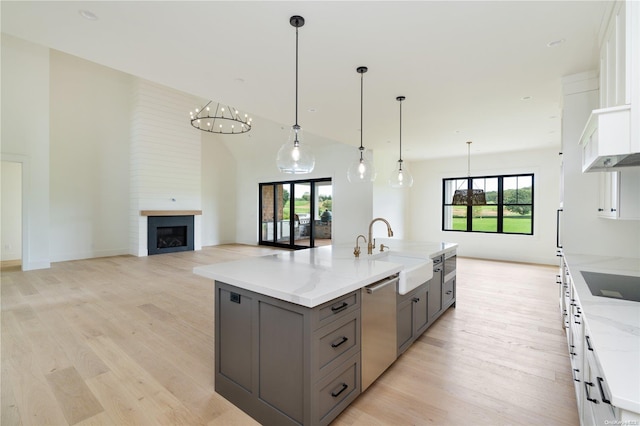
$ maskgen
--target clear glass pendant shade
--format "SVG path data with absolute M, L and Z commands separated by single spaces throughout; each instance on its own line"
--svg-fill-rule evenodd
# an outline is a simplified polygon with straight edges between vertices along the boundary
M 362 183 L 371 182 L 375 180 L 377 173 L 374 166 L 372 162 L 363 156 L 360 159 L 355 161 L 350 164 L 347 173 L 348 182 L 355 183 L 361 182 Z
M 403 160 L 397 161 L 397 166 L 392 173 L 389 179 L 389 185 L 394 188 L 405 188 L 413 186 L 413 178 L 410 172 L 406 168 L 403 164 Z
M 277 167 L 281 172 L 291 174 L 304 174 L 313 171 L 315 164 L 315 158 L 312 152 L 308 146 L 302 146 L 299 141 L 302 135 L 302 131 L 299 127 L 293 126 L 290 135 L 289 140 L 284 144 L 280 148 L 277 155 Z

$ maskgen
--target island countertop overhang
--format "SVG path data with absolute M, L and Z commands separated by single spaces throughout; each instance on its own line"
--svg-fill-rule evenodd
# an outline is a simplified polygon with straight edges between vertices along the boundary
M 325 246 L 316 248 L 243 259 L 235 261 L 196 267 L 192 270 L 195 274 L 248 290 L 307 307 L 312 308 L 397 273 L 402 269 L 402 265 L 364 256 L 357 260 L 351 253 L 353 249 L 345 246 Z M 441 253 L 455 249 L 456 244 L 446 243 L 412 243 L 405 249 L 433 257 Z

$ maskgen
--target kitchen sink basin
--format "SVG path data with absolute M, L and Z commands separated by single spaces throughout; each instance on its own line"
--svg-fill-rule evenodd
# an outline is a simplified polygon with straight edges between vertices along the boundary
M 402 295 L 406 294 L 432 278 L 433 274 L 433 263 L 431 259 L 427 257 L 420 257 L 416 255 L 394 252 L 384 252 L 370 256 L 370 258 L 387 262 L 401 264 L 403 267 L 399 274 L 398 293 Z

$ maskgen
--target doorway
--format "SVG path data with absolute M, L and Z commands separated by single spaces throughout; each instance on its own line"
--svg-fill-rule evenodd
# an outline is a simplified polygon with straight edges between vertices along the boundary
M 23 164 L 20 162 L 8 161 L 2 160 L 0 168 L 1 172 L 1 223 L 2 235 L 0 249 L 1 254 L 0 265 L 2 269 L 22 266 L 22 214 L 23 194 L 22 188 Z
M 332 185 L 330 177 L 322 179 L 261 183 L 259 192 L 260 196 L 259 205 L 260 212 L 259 233 L 259 244 L 294 249 L 301 249 L 331 244 L 332 222 Z

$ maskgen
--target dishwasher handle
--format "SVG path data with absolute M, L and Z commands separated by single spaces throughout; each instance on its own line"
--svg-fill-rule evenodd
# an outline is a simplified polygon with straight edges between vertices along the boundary
M 385 287 L 390 284 L 394 284 L 398 282 L 400 277 L 396 276 L 385 280 L 366 287 L 365 286 L 367 293 L 371 294 Z

